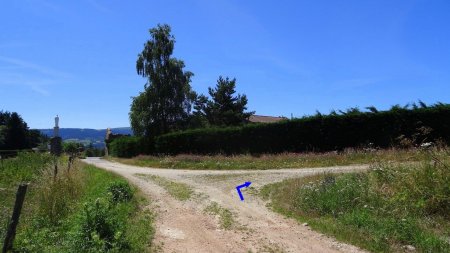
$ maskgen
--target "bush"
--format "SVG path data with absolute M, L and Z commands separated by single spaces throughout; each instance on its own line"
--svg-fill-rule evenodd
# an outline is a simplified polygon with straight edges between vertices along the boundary
M 137 137 L 124 136 L 113 140 L 109 145 L 109 151 L 112 156 L 129 158 L 138 155 L 141 151 L 142 153 L 141 138 Z
M 109 145 L 111 156 L 130 158 L 142 154 L 170 155 L 183 154 L 199 154 L 203 155 L 224 154 L 228 155 L 237 154 L 255 154 L 293 152 L 315 152 L 340 151 L 350 148 L 370 147 L 375 148 L 388 148 L 392 146 L 410 147 L 419 145 L 424 142 L 436 141 L 446 145 L 450 144 L 450 104 L 438 104 L 433 106 L 421 108 L 405 109 L 397 106 L 388 111 L 361 112 L 357 110 L 341 114 L 334 113 L 327 115 L 320 114 L 293 120 L 287 120 L 270 124 L 248 124 L 244 126 L 221 128 L 216 127 L 210 128 L 194 129 L 170 133 L 154 137 L 154 139 L 146 139 L 142 137 L 121 137 L 112 141 Z
M 108 187 L 108 191 L 111 197 L 111 202 L 115 203 L 122 202 L 126 202 L 130 200 L 133 196 L 133 192 L 131 188 L 127 182 L 119 181 L 117 181 L 113 183 Z
M 93 202 L 85 203 L 84 212 L 81 217 L 80 226 L 78 237 L 75 241 L 76 245 L 81 248 L 82 251 L 89 252 L 97 252 L 122 251 L 128 248 L 129 246 L 125 237 L 125 225 L 121 223 L 114 211 L 109 205 L 110 204 L 102 199 L 98 199 Z
M 450 144 L 450 105 L 439 104 L 432 107 L 410 109 L 394 108 L 388 111 L 378 112 L 356 112 L 339 115 L 335 114 L 325 115 L 319 114 L 315 116 L 269 124 L 251 124 L 240 127 L 196 129 L 162 135 L 155 138 L 154 153 L 171 155 L 183 153 L 206 154 L 215 154 L 219 153 L 230 154 L 250 153 L 255 154 L 266 153 L 299 152 L 317 151 L 322 152 L 337 150 L 353 147 L 370 146 L 385 148 L 395 145 L 399 135 L 411 139 L 417 145 L 424 141 L 441 140 L 446 143 Z M 420 134 L 424 128 L 429 129 L 426 134 Z

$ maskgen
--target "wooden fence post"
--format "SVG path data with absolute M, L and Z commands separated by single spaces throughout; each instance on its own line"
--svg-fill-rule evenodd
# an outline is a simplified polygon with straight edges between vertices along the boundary
M 16 195 L 15 203 L 13 212 L 11 220 L 9 224 L 4 243 L 2 251 L 2 253 L 6 253 L 7 251 L 12 249 L 13 245 L 13 243 L 16 233 L 16 228 L 18 224 L 20 215 L 28 185 L 28 184 L 23 183 L 19 185 Z
M 68 166 L 67 171 L 70 172 L 70 170 L 74 162 L 75 156 L 76 155 L 72 154 L 69 156 Z
M 54 181 L 56 181 L 58 172 L 58 162 L 57 158 L 55 158 L 54 163 Z

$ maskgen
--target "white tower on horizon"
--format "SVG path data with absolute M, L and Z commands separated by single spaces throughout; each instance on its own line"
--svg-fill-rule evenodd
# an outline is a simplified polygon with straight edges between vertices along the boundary
M 60 116 L 56 115 L 55 120 L 54 133 L 54 137 L 59 137 L 59 117 Z

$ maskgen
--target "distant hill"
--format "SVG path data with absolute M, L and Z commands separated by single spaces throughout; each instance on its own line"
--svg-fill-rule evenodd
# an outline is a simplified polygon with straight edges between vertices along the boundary
M 74 141 L 81 142 L 86 145 L 90 145 L 88 144 L 91 143 L 96 147 L 104 147 L 104 141 L 106 134 L 106 129 L 94 129 L 72 128 L 60 128 L 59 133 L 61 137 L 64 141 Z M 133 135 L 132 131 L 130 127 L 123 127 L 119 128 L 112 128 L 112 133 L 117 134 L 128 134 Z M 37 129 L 42 133 L 50 137 L 54 136 L 53 135 L 53 129 Z

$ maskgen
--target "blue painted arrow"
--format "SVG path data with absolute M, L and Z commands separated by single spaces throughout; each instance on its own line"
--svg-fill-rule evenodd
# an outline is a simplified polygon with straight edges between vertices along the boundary
M 249 185 L 250 187 L 251 182 L 245 182 L 245 183 L 236 187 L 238 193 L 241 200 L 242 201 L 244 201 L 244 198 L 241 191 L 241 188 L 245 187 L 246 189 Z

